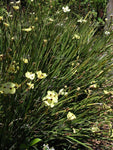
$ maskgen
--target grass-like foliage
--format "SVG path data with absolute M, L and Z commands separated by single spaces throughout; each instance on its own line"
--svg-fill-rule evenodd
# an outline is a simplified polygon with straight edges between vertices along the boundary
M 43 144 L 48 144 L 57 150 L 86 149 L 93 149 L 93 143 L 98 140 L 100 142 L 112 140 L 113 135 L 112 132 L 112 109 L 109 104 L 113 95 L 112 88 L 110 84 L 112 64 L 111 60 L 113 57 L 111 38 L 112 40 L 112 32 L 106 32 L 110 35 L 101 34 L 97 34 L 97 23 L 93 21 L 89 14 L 80 20 L 73 18 L 70 15 L 71 10 L 67 9 L 69 11 L 65 12 L 63 8 L 52 12 L 51 7 L 46 5 L 39 5 L 29 1 L 28 5 L 23 10 L 19 4 L 10 5 L 10 12 L 6 11 L 5 7 L 0 8 L 0 150 L 25 149 L 34 149 L 38 150 L 43 149 Z

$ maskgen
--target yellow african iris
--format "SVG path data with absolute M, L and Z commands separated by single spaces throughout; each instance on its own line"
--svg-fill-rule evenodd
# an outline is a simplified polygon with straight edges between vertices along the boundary
M 72 120 L 76 119 L 76 116 L 72 113 L 69 111 L 67 115 L 67 118 L 68 120 Z
M 2 85 L 0 89 L 1 93 L 8 94 L 15 94 L 16 90 L 18 86 L 19 85 L 11 82 L 9 82 L 2 84 Z
M 59 102 L 58 101 L 58 94 L 54 91 L 48 91 L 47 94 L 43 99 L 44 102 L 46 106 L 50 106 L 51 108 L 54 107 L 55 103 Z
M 42 71 L 37 71 L 36 73 L 38 78 L 41 79 L 48 77 L 47 76 L 47 74 L 46 73 L 42 73 Z

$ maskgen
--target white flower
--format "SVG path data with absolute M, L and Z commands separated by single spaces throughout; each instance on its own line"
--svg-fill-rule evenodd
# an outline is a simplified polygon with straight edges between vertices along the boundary
M 17 3 L 15 4 L 20 4 L 20 0 L 15 2 Z
M 70 12 L 70 10 L 68 6 L 64 7 L 62 7 L 64 13 L 65 12 Z
M 47 19 L 51 22 L 55 21 L 51 18 L 49 18 Z
M 81 90 L 80 89 L 80 87 L 77 87 L 77 91 Z
M 63 26 L 65 24 L 61 23 L 58 23 L 57 26 Z
M 14 11 L 15 10 L 19 10 L 19 6 L 13 6 Z
M 63 95 L 67 96 L 68 94 L 69 93 L 64 91 L 66 90 L 64 88 L 59 90 L 59 95 Z
M 105 31 L 105 35 L 109 35 L 111 33 L 109 31 Z
M 59 95 L 64 95 L 64 89 L 60 89 L 59 91 Z
M 43 150 L 55 150 L 54 147 L 49 148 L 49 145 L 47 144 L 43 144 Z
M 50 150 L 55 150 L 55 148 L 53 147 L 51 147 Z
M 35 78 L 35 73 L 30 72 L 26 72 L 25 74 L 26 78 L 28 78 L 32 80 Z
M 15 3 L 14 2 L 10 2 L 11 5 Z
M 107 17 L 106 19 L 105 17 L 105 21 L 108 21 Z
M 47 144 L 43 144 L 44 150 L 47 149 L 48 150 L 49 149 L 49 145 Z
M 68 92 L 64 92 L 64 95 L 67 96 L 68 94 Z
M 76 129 L 75 128 L 71 128 L 73 129 L 73 133 L 76 133 Z

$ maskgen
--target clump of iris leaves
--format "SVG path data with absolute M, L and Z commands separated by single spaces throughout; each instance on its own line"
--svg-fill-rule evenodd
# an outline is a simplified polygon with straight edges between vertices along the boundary
M 23 9 L 21 5 L 19 10 L 14 10 L 11 5 L 8 13 L 5 4 L 0 9 L 0 16 L 3 16 L 3 20 L 0 21 L 0 79 L 0 86 L 4 83 L 11 82 L 21 85 L 16 91 L 15 94 L 0 94 L 0 150 L 11 149 L 34 149 L 38 150 L 43 149 L 43 144 L 48 144 L 56 149 L 68 150 L 73 149 L 94 149 L 93 144 L 95 141 L 108 142 L 112 142 L 112 107 L 110 104 L 112 100 L 112 95 L 108 91 L 112 91 L 111 78 L 112 76 L 111 71 L 113 67 L 112 63 L 113 53 L 111 40 L 113 35 L 111 30 L 109 35 L 105 35 L 104 32 L 97 34 L 98 24 L 92 17 L 91 13 L 82 18 L 86 20 L 86 22 L 77 22 L 78 18 L 72 16 L 72 12 L 64 13 L 62 10 L 62 5 L 55 10 L 50 4 L 46 5 L 42 5 L 34 1 L 27 4 Z M 28 71 L 35 72 L 38 70 L 47 73 L 47 77 L 34 83 L 34 89 L 26 90 L 27 87 L 25 83 L 26 78 L 24 74 Z M 65 88 L 69 95 L 59 96 L 58 99 L 58 103 L 52 108 L 48 106 L 45 106 L 42 100 L 46 95 L 48 91 L 54 91 L 58 93 L 60 89 Z M 8 68 L 14 60 L 19 66 L 18 71 L 14 73 L 8 72 Z M 77 118 L 73 120 L 67 120 L 67 114 L 70 110 Z M 35 27 L 29 32 L 22 31 L 23 28 L 28 28 L 32 26 Z M 25 65 L 21 58 L 27 58 L 29 62 Z M 7 28 L 4 24 L 4 22 L 10 24 Z M 99 130 L 94 131 L 94 127 Z M 13 14 L 13 18 L 9 16 Z M 79 35 L 77 39 L 75 35 Z M 106 124 L 107 128 L 104 127 Z

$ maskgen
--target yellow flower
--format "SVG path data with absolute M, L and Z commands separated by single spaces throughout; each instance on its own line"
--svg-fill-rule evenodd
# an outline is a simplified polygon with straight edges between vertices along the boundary
M 110 137 L 112 137 L 113 139 L 113 129 L 111 129 L 111 133 Z
M 51 22 L 55 21 L 51 18 L 47 19 Z
M 47 76 L 47 74 L 46 73 L 42 73 L 42 71 L 37 71 L 36 73 L 38 78 L 41 79 L 48 77 Z
M 0 89 L 0 93 L 3 94 L 3 92 L 1 88 Z
M 17 68 L 16 73 L 18 69 L 19 71 L 19 66 L 16 66 L 16 70 Z
M 72 39 L 80 39 L 80 36 L 76 34 L 75 33 Z
M 35 77 L 35 73 L 30 72 L 26 72 L 25 74 L 26 78 L 33 80 Z
M 7 83 L 2 84 L 1 91 L 2 89 L 3 93 L 8 94 L 14 94 L 16 91 L 16 89 L 18 86 L 19 85 L 11 82 L 7 82 Z
M 46 106 L 50 106 L 51 108 L 54 107 L 54 103 L 52 99 L 48 99 L 48 97 L 44 97 L 43 100 Z
M 14 40 L 16 38 L 12 37 L 11 40 Z
M 66 88 L 67 88 L 67 85 L 63 86 Z
M 47 43 L 47 39 L 44 39 L 43 42 L 46 43 Z
M 90 82 L 92 83 L 90 84 L 96 83 L 96 81 L 94 80 Z
M 47 94 L 43 99 L 44 102 L 46 106 L 50 106 L 51 108 L 54 107 L 55 103 L 59 102 L 58 101 L 58 94 L 54 91 L 48 91 Z
M 38 19 L 38 17 L 36 17 L 35 20 L 36 22 Z
M 3 59 L 3 54 L 0 54 L 0 61 L 4 60 Z
M 32 29 L 31 27 L 27 28 L 22 29 L 22 31 L 30 32 Z
M 24 63 L 28 63 L 28 59 L 24 58 L 22 59 Z
M 104 90 L 104 94 L 110 94 L 108 91 Z
M 16 63 L 14 60 L 10 65 L 8 69 L 8 72 L 11 73 L 17 73 L 18 69 L 19 71 L 19 67 L 18 64 L 20 63 Z
M 93 88 L 93 89 L 97 88 L 97 84 L 93 84 L 89 86 L 89 88 Z
M 80 87 L 77 87 L 77 91 L 81 90 L 80 89 Z
M 14 11 L 15 10 L 19 10 L 19 6 L 13 6 Z
M 113 92 L 113 91 L 108 91 L 104 90 L 104 94 L 111 94 L 112 96 Z
M 3 20 L 3 16 L 0 16 L 0 21 Z
M 10 65 L 7 71 L 10 73 L 16 73 L 15 68 L 15 66 L 14 65 Z
M 5 27 L 9 27 L 10 25 L 9 24 L 4 22 L 3 25 L 4 23 Z
M 27 84 L 29 88 L 30 89 L 34 89 L 34 84 L 33 84 L 30 82 L 28 83 Z
M 32 27 L 22 29 L 22 31 L 30 32 L 31 31 L 34 29 L 34 26 L 30 26 Z
M 72 113 L 69 111 L 67 115 L 67 118 L 68 120 L 72 120 L 76 119 L 76 116 Z
M 48 99 L 52 99 L 54 103 L 57 103 L 58 101 L 58 94 L 54 91 L 48 91 L 47 94 Z
M 34 27 L 36 26 L 31 26 L 32 29 L 36 28 Z

